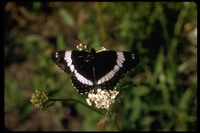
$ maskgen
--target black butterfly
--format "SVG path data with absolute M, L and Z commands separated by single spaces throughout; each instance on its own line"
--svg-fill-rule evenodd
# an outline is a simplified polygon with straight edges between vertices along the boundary
M 132 69 L 134 67 L 140 62 L 140 58 L 133 54 L 134 53 L 119 51 L 105 51 L 97 52 L 93 49 L 92 48 L 90 52 L 75 50 L 60 51 L 56 52 L 51 55 L 51 59 L 62 69 L 68 74 L 72 73 L 71 79 L 74 86 L 80 94 L 84 94 L 89 92 L 91 90 L 96 86 L 98 86 L 98 88 L 109 90 L 113 90 L 116 85 L 125 73 Z

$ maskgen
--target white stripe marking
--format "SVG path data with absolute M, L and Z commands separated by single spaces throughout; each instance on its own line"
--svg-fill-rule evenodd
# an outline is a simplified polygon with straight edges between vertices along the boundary
M 71 72 L 75 71 L 74 70 L 74 65 L 71 65 L 70 68 Z
M 84 84 L 92 86 L 93 84 L 93 82 L 87 79 L 78 73 L 76 69 L 74 72 L 74 73 L 78 81 Z
M 132 59 L 135 59 L 135 55 L 133 53 L 132 55 Z
M 122 67 L 122 63 L 118 60 L 117 61 L 118 66 Z
M 64 59 L 67 63 L 67 65 L 70 69 L 72 73 L 75 69 L 74 70 L 74 65 L 72 63 L 71 55 L 72 51 L 66 51 L 65 54 Z
M 115 65 L 114 70 L 116 73 L 118 71 L 120 67 L 117 65 Z
M 66 64 L 69 66 L 71 66 L 72 62 L 72 60 L 71 60 Z
M 58 53 L 57 51 L 55 56 L 56 56 L 57 59 L 58 57 Z

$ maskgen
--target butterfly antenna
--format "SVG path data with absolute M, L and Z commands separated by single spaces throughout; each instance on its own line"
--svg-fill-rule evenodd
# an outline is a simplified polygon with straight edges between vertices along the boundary
M 109 40 L 107 39 L 104 40 L 104 41 L 94 47 L 97 48 L 99 46 L 100 46 L 107 41 Z
M 82 41 L 75 36 L 74 38 L 80 42 L 80 43 L 84 43 Z
M 104 40 L 104 41 L 99 44 L 100 45 L 106 42 L 107 41 L 109 40 L 107 39 Z

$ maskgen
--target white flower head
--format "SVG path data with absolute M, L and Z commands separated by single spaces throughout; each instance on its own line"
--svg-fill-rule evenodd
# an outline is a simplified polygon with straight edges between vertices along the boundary
M 90 107 L 92 104 L 93 102 L 97 108 L 103 108 L 107 109 L 109 108 L 111 104 L 115 102 L 115 99 L 119 92 L 115 90 L 117 89 L 116 88 L 113 90 L 102 90 L 98 88 L 97 91 L 96 95 L 95 93 L 94 95 L 94 90 L 91 90 L 88 94 L 88 98 L 86 98 L 86 101 Z
M 75 47 L 80 51 L 88 51 L 87 45 L 85 45 L 81 43 Z

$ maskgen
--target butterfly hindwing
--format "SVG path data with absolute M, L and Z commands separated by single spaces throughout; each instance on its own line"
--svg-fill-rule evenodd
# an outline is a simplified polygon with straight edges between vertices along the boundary
M 81 75 L 77 76 L 75 71 L 72 75 L 71 79 L 74 86 L 80 94 L 84 94 L 87 93 L 94 88 L 94 83 L 90 81 L 87 79 L 81 79 L 85 77 L 81 77 Z M 78 76 L 79 79 L 77 79 Z M 85 80 L 85 84 L 84 82 Z

